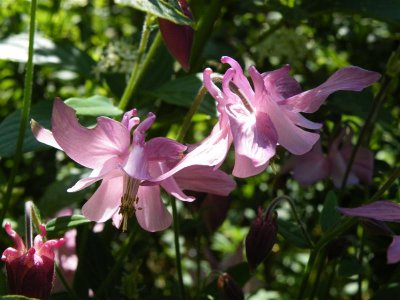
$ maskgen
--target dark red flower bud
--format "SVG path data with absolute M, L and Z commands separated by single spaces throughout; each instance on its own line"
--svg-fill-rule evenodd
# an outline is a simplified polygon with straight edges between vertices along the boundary
M 267 213 L 263 218 L 263 212 L 262 208 L 259 208 L 257 216 L 255 220 L 251 225 L 245 242 L 246 250 L 246 254 L 247 260 L 251 270 L 254 271 L 257 267 L 266 257 L 270 252 L 276 240 L 278 227 L 276 213 L 272 212 Z
M 193 28 L 187 25 L 179 25 L 172 22 L 168 20 L 159 18 L 158 20 L 161 33 L 165 43 L 167 47 L 170 52 L 181 65 L 186 72 L 190 69 L 190 56 L 192 45 L 194 32 Z M 186 0 L 178 0 L 179 5 L 184 15 L 193 20 L 193 16 L 191 12 L 190 8 Z
M 218 288 L 219 288 L 223 291 L 224 299 L 231 300 L 244 300 L 244 294 L 241 287 L 234 280 L 229 274 L 225 273 L 223 273 L 223 274 L 219 276 L 217 284 L 218 284 Z
M 27 250 L 21 238 L 12 228 L 10 224 L 5 224 L 5 230 L 9 236 L 13 238 L 15 244 L 15 248 L 9 247 L 3 253 L 1 260 L 5 262 L 7 274 L 8 287 L 10 293 L 40 299 L 48 299 L 52 288 L 54 277 L 54 256 L 53 247 L 59 247 L 64 243 L 63 239 L 57 240 L 49 240 L 43 243 L 43 238 L 47 233 L 43 224 L 41 228 L 41 234 L 35 237 L 33 247 Z

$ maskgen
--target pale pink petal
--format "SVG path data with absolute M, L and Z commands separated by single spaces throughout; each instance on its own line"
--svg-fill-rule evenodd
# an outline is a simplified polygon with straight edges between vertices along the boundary
M 289 72 L 291 68 L 290 65 L 286 65 L 279 69 L 261 74 L 263 78 L 265 85 L 267 89 L 274 89 L 276 93 L 280 96 L 278 101 L 284 99 L 288 98 L 297 94 L 301 93 L 301 88 L 298 82 L 294 78 L 289 75 Z
M 58 149 L 63 150 L 54 138 L 54 137 L 51 131 L 46 129 L 42 127 L 39 123 L 32 119 L 31 122 L 31 127 L 33 134 L 38 141 Z
M 223 98 L 221 90 L 214 84 L 211 77 L 212 71 L 210 68 L 206 68 L 203 72 L 203 83 L 210 95 L 217 100 L 222 100 Z
M 133 147 L 126 162 L 123 167 L 123 169 L 130 177 L 141 180 L 145 180 L 150 178 L 148 163 L 148 158 L 144 146 L 137 144 L 138 145 L 133 145 Z
M 167 192 L 177 199 L 182 201 L 186 201 L 191 202 L 195 200 L 195 198 L 191 196 L 187 196 L 182 190 L 182 189 L 177 183 L 175 179 L 176 173 L 175 175 L 167 178 L 161 182 L 160 183 L 160 184 L 166 191 Z
M 254 98 L 254 92 L 247 78 L 243 75 L 243 70 L 238 62 L 232 58 L 227 56 L 223 56 L 221 59 L 222 64 L 223 63 L 227 63 L 228 64 L 235 70 L 233 78 L 233 82 L 244 96 L 249 100 L 251 101 L 250 99 Z
M 135 205 L 136 211 L 135 213 L 139 224 L 143 229 L 147 231 L 154 232 L 163 230 L 167 228 L 171 225 L 172 221 L 172 217 L 162 201 L 160 195 L 160 191 L 158 186 L 140 186 L 138 192 L 138 203 Z
M 230 176 L 223 172 L 219 170 L 215 170 L 211 167 L 203 166 L 192 166 L 182 170 L 174 175 L 174 178 L 182 190 L 188 190 L 213 194 L 222 196 L 226 196 L 236 188 L 236 183 Z
M 285 105 L 291 110 L 312 113 L 318 110 L 328 96 L 334 92 L 339 90 L 346 91 L 360 91 L 377 81 L 381 76 L 377 72 L 368 71 L 358 67 L 350 66 L 341 69 L 334 73 L 326 82 L 315 88 L 293 96 L 285 100 Z
M 400 204 L 391 201 L 381 200 L 355 208 L 339 208 L 339 211 L 343 214 L 347 216 L 355 216 L 368 218 L 380 221 L 400 222 Z
M 392 264 L 400 262 L 400 236 L 393 236 L 393 240 L 389 247 L 387 251 L 387 262 L 390 264 Z
M 257 175 L 264 171 L 268 166 L 269 162 L 269 160 L 262 164 L 257 166 L 254 165 L 254 163 L 253 159 L 248 157 L 249 156 L 242 155 L 236 152 L 235 155 L 235 161 L 234 168 L 232 171 L 232 175 L 239 178 L 246 178 Z
M 166 160 L 174 160 L 183 158 L 183 153 L 187 148 L 187 146 L 181 144 L 173 140 L 167 138 L 159 137 L 158 138 L 154 138 L 148 141 L 145 146 L 147 154 L 148 159 L 151 160 L 161 161 Z
M 305 118 L 301 113 L 285 110 L 284 112 L 287 117 L 295 124 L 300 127 L 308 129 L 317 130 L 322 128 L 322 124 L 313 122 Z
M 292 165 L 293 178 L 297 181 L 302 185 L 307 186 L 312 184 L 320 180 L 328 178 L 330 174 L 330 166 L 327 157 L 323 155 L 321 145 L 318 141 L 314 146 L 311 151 L 301 156 L 292 156 L 290 164 Z
M 271 157 L 275 154 L 275 150 L 277 141 L 277 134 L 267 114 L 259 112 L 257 115 L 250 113 L 241 105 L 231 105 L 227 107 L 227 111 L 229 118 L 235 147 L 236 159 L 235 165 L 237 163 L 243 167 L 243 163 L 239 161 L 244 157 L 246 157 L 252 161 L 252 165 L 245 169 L 240 168 L 240 169 L 235 168 L 234 176 L 237 176 L 240 171 L 240 175 L 250 174 L 255 175 L 255 171 L 261 171 L 253 169 L 267 163 Z
M 112 216 L 118 209 L 120 205 L 121 201 L 121 197 L 123 193 L 123 175 L 118 177 L 112 178 L 107 180 L 103 180 L 100 186 L 87 202 L 86 202 L 82 208 L 82 212 L 85 217 L 92 221 L 100 222 L 104 222 L 112 217 Z
M 98 117 L 96 128 L 90 129 L 86 128 L 80 125 L 76 117 L 74 110 L 66 105 L 60 100 L 55 100 L 54 103 L 52 117 L 52 128 L 54 137 L 57 142 L 69 157 L 84 166 L 95 169 L 100 166 L 106 161 L 113 157 L 120 156 L 125 156 L 130 143 L 130 135 L 128 129 L 121 123 L 105 117 Z
M 312 147 L 317 141 L 319 138 L 319 134 L 306 131 L 300 128 L 293 123 L 284 113 L 281 106 L 273 100 L 268 100 L 266 106 L 269 112 L 269 117 L 271 118 L 273 125 L 277 132 L 278 138 L 278 143 L 281 145 L 293 154 L 297 155 L 301 155 L 310 151 Z
M 190 152 L 173 168 L 171 170 L 156 178 L 149 179 L 149 181 L 155 182 L 159 182 L 173 175 L 183 169 L 193 165 L 198 165 L 213 166 L 218 167 L 222 163 L 225 158 L 229 148 L 231 144 L 231 139 L 228 127 L 221 128 L 218 122 L 214 128 L 212 132 L 200 145 L 195 148 Z
M 70 192 L 75 192 L 83 189 L 102 179 L 108 179 L 119 176 L 123 175 L 121 168 L 120 170 L 119 158 L 111 158 L 102 166 L 98 169 L 94 169 L 89 176 L 90 177 L 83 178 L 76 182 L 74 186 L 73 186 L 66 191 Z

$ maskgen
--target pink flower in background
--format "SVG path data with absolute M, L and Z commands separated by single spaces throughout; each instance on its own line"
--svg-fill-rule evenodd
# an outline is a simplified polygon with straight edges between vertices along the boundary
M 27 249 L 20 236 L 12 229 L 10 224 L 5 224 L 5 230 L 10 237 L 14 240 L 15 248 L 9 247 L 3 252 L 1 260 L 5 262 L 7 274 L 7 280 L 10 293 L 34 298 L 45 299 L 49 297 L 53 285 L 54 273 L 54 252 L 53 248 L 59 247 L 64 243 L 64 239 L 54 240 L 49 240 L 43 243 L 43 239 L 46 235 L 45 225 L 40 226 L 41 233 L 34 238 L 33 247 Z
M 224 55 L 221 60 L 231 66 L 223 76 L 221 89 L 214 84 L 211 69 L 205 69 L 203 75 L 205 87 L 217 102 L 217 107 L 219 114 L 219 120 L 209 137 L 204 140 L 199 146 L 192 151 L 171 171 L 158 178 L 158 181 L 189 165 L 205 165 L 218 167 L 224 160 L 232 142 L 235 147 L 235 165 L 232 174 L 237 177 L 247 177 L 259 174 L 268 166 L 269 161 L 275 154 L 277 143 L 293 154 L 301 155 L 310 151 L 319 138 L 319 133 L 307 131 L 320 129 L 322 124 L 312 122 L 306 119 L 301 113 L 313 113 L 319 108 L 330 94 L 339 90 L 348 90 L 359 91 L 375 82 L 380 78 L 380 74 L 352 66 L 341 69 L 335 73 L 324 83 L 313 89 L 302 92 L 297 81 L 289 75 L 290 66 L 286 65 L 280 69 L 260 74 L 253 65 L 248 69 L 253 83 L 253 87 L 244 75 L 241 66 L 233 59 Z
M 281 173 L 292 171 L 294 179 L 304 186 L 310 185 L 316 182 L 330 177 L 333 181 L 334 185 L 339 188 L 343 180 L 347 166 L 349 162 L 353 146 L 351 141 L 352 137 L 352 132 L 344 128 L 336 139 L 331 144 L 327 155 L 323 154 L 320 142 L 316 143 L 310 152 L 299 156 L 292 156 L 288 162 L 283 167 Z M 351 168 L 347 181 L 347 185 L 352 185 L 361 182 L 367 184 L 372 181 L 373 169 L 374 162 L 373 157 L 373 153 L 368 149 L 364 147 L 359 147 Z
M 194 29 L 187 25 L 182 25 L 176 24 L 168 20 L 159 18 L 158 21 L 161 34 L 168 49 L 171 53 L 181 65 L 186 72 L 190 69 L 190 57 L 194 33 Z M 178 3 L 184 15 L 193 20 L 193 17 L 190 8 L 186 0 L 178 0 Z
M 379 221 L 400 222 L 400 204 L 389 201 L 381 200 L 355 208 L 339 208 L 339 211 L 346 216 L 361 217 L 367 218 Z M 388 248 L 387 253 L 387 260 L 388 264 L 400 262 L 400 235 L 393 235 L 393 240 Z
M 148 231 L 159 231 L 169 227 L 172 221 L 172 217 L 161 200 L 159 184 L 169 193 L 183 201 L 193 201 L 194 197 L 187 197 L 181 189 L 188 189 L 207 192 L 216 190 L 221 194 L 229 193 L 235 186 L 234 181 L 227 175 L 220 171 L 214 171 L 210 168 L 194 166 L 187 170 L 182 170 L 173 177 L 168 176 L 161 182 L 155 183 L 149 182 L 152 178 L 166 172 L 182 158 L 186 147 L 172 140 L 160 137 L 145 141 L 145 134 L 155 120 L 155 115 L 150 112 L 146 119 L 142 122 L 138 119 L 136 109 L 125 113 L 121 122 L 104 117 L 98 117 L 96 128 L 90 129 L 81 126 L 76 118 L 75 111 L 57 99 L 54 104 L 52 118 L 52 132 L 43 128 L 36 122 L 32 121 L 32 129 L 37 139 L 42 142 L 62 150 L 71 158 L 80 164 L 93 170 L 89 177 L 81 179 L 68 191 L 72 192 L 80 190 L 102 179 L 101 185 L 83 207 L 82 212 L 88 219 L 99 222 L 103 222 L 114 216 L 114 224 L 126 230 L 128 216 L 135 213 L 137 219 L 142 228 Z

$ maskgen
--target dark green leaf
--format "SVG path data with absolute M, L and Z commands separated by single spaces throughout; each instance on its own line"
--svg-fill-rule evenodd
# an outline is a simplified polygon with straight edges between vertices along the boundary
M 278 220 L 278 233 L 286 240 L 290 243 L 300 248 L 309 248 L 309 246 L 307 242 L 304 238 L 302 233 L 298 225 L 291 222 L 279 219 Z
M 118 0 L 115 2 L 122 4 L 128 5 L 134 7 L 134 8 L 156 16 L 160 18 L 166 19 L 174 23 L 184 25 L 188 25 L 193 26 L 193 21 L 187 17 L 182 13 L 178 7 L 174 6 L 166 1 L 160 0 Z
M 81 98 L 75 97 L 65 100 L 65 103 L 69 106 L 75 109 L 78 115 L 95 116 L 95 117 L 100 116 L 106 116 L 113 117 L 121 115 L 123 112 L 118 108 L 114 106 L 112 100 L 108 98 L 103 96 L 96 95 L 88 98 Z
M 397 299 L 400 294 L 400 285 L 398 284 L 391 284 L 393 285 L 383 288 L 379 289 L 371 299 L 372 300 L 382 300 L 393 299 Z
M 0 296 L 0 300 L 35 300 L 38 298 L 31 298 L 23 296 L 17 295 L 7 295 L 3 296 Z
M 337 209 L 337 199 L 336 195 L 333 191 L 329 191 L 326 196 L 324 203 L 323 208 L 320 215 L 320 223 L 322 230 L 326 232 L 327 231 L 340 221 L 341 216 Z
M 35 48 L 34 63 L 37 65 L 50 65 L 62 70 L 69 70 L 84 75 L 88 77 L 92 76 L 92 68 L 94 65 L 94 61 L 83 51 L 68 43 L 56 43 L 42 36 L 39 35 L 35 37 Z M 26 63 L 28 55 L 28 49 L 29 39 L 27 34 L 24 33 L 16 35 L 10 36 L 0 41 L 0 59 L 23 63 Z
M 44 216 L 54 216 L 56 212 L 60 210 L 65 207 L 69 207 L 73 204 L 83 199 L 87 191 L 83 190 L 71 193 L 67 192 L 67 189 L 74 185 L 81 177 L 78 175 L 71 175 L 66 177 L 59 181 L 52 182 L 46 189 L 43 196 L 40 200 L 39 205 L 40 210 Z
M 197 73 L 199 74 L 180 77 L 169 82 L 159 87 L 152 91 L 147 91 L 146 93 L 154 96 L 159 98 L 168 103 L 189 108 L 192 104 L 202 84 L 201 73 Z M 215 101 L 210 97 L 204 97 L 198 111 L 212 116 L 216 116 L 216 112 Z
M 359 261 L 355 258 L 351 258 L 343 259 L 339 264 L 338 271 L 338 275 L 341 276 L 346 277 L 350 277 L 354 275 L 360 274 L 363 272 L 363 268 Z
M 0 156 L 5 157 L 9 157 L 14 155 L 16 146 L 16 142 L 18 137 L 18 133 L 20 125 L 21 114 L 21 110 L 17 110 L 5 118 L 0 124 Z M 42 101 L 32 106 L 31 111 L 31 118 L 35 119 L 38 122 L 43 126 L 49 128 L 50 126 L 50 119 L 52 107 L 52 102 L 48 101 Z M 46 148 L 47 146 L 44 144 L 37 142 L 31 131 L 29 123 L 25 132 L 25 136 L 22 151 L 25 152 L 33 151 Z
M 83 224 L 89 223 L 92 221 L 90 221 L 83 216 L 81 215 L 74 215 L 70 216 L 66 216 L 55 218 L 46 223 L 46 229 L 49 234 L 60 233 L 64 232 L 68 230 L 76 227 Z

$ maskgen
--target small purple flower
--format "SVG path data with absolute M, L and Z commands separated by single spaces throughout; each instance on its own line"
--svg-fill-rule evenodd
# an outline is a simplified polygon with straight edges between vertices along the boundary
M 43 239 L 46 235 L 45 225 L 40 226 L 41 233 L 35 237 L 33 245 L 30 249 L 26 249 L 24 243 L 19 235 L 12 229 L 11 225 L 7 223 L 4 228 L 8 235 L 14 240 L 15 248 L 9 247 L 3 252 L 1 260 L 5 262 L 7 274 L 7 280 L 10 293 L 34 298 L 45 299 L 49 297 L 53 285 L 54 275 L 54 253 L 53 248 L 59 247 L 64 243 L 64 239 L 54 240 L 49 240 L 43 243 Z
M 389 201 L 381 200 L 355 208 L 337 208 L 341 213 L 347 216 L 358 217 L 362 217 L 372 219 L 378 221 L 400 222 L 400 204 Z M 393 235 L 393 240 L 389 247 L 387 251 L 387 259 L 388 263 L 395 263 L 400 262 L 400 236 L 396 235 Z

